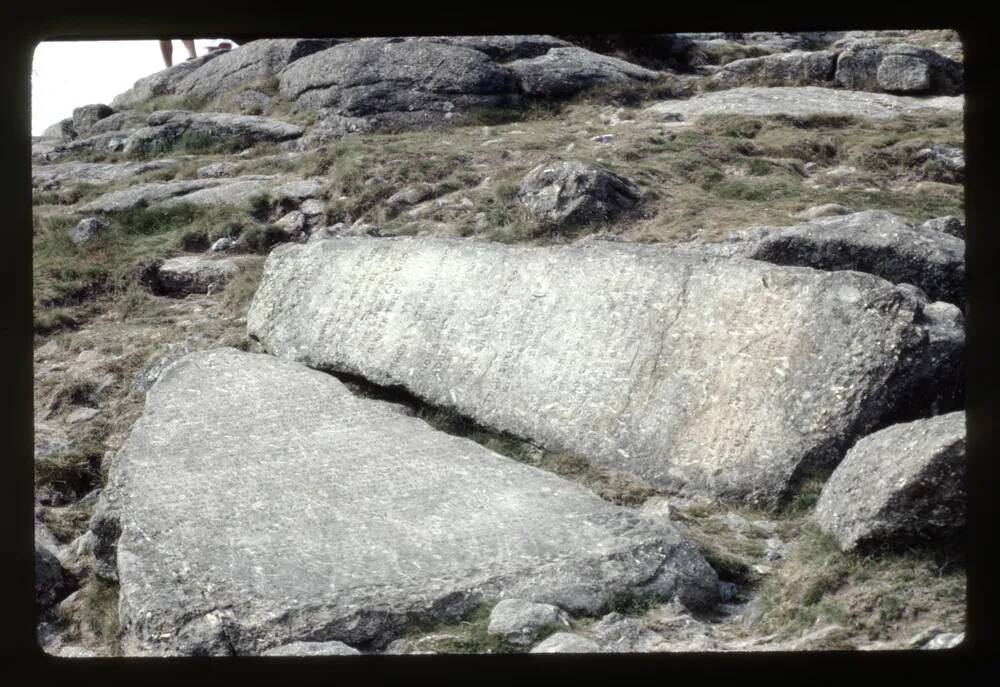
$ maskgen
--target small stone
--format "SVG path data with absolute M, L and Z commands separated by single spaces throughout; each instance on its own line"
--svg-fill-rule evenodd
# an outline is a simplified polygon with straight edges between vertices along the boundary
M 82 407 L 71 412 L 66 418 L 66 422 L 70 424 L 74 424 L 89 421 L 99 414 L 99 412 L 96 408 Z
M 616 140 L 617 137 L 613 134 L 605 134 L 592 137 L 590 140 L 594 142 L 601 143 L 610 143 Z
M 304 229 L 306 224 L 306 219 L 303 212 L 296 210 L 288 213 L 280 218 L 275 224 L 281 227 L 290 235 L 301 233 Z
M 81 247 L 96 240 L 107 230 L 108 226 L 107 222 L 95 217 L 90 217 L 80 221 L 70 232 L 70 238 L 77 247 Z
M 962 633 L 945 633 L 939 634 L 925 644 L 923 648 L 929 650 L 950 649 L 958 647 L 964 640 L 964 632 Z
M 504 599 L 495 606 L 490 615 L 488 634 L 499 636 L 509 643 L 519 645 L 530 645 L 545 629 L 559 625 L 569 627 L 569 616 L 557 607 L 549 604 L 535 603 L 518 599 Z
M 222 252 L 230 250 L 232 248 L 233 242 L 229 237 L 221 237 L 213 243 L 209 250 L 212 252 Z

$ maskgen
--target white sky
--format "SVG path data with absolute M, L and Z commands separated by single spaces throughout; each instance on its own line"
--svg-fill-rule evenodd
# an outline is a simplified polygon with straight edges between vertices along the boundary
M 157 40 L 103 41 L 48 41 L 39 43 L 34 52 L 32 66 L 31 135 L 41 135 L 44 129 L 62 119 L 71 117 L 73 109 L 83 105 L 101 103 L 109 105 L 115 96 L 129 89 L 136 80 L 165 68 Z M 187 58 L 187 52 L 179 40 L 173 40 L 173 63 L 177 64 Z M 222 39 L 195 39 L 196 54 L 203 55 L 208 46 L 218 44 Z

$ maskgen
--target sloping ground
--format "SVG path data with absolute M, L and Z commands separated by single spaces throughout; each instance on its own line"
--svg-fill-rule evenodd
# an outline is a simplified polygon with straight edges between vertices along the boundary
M 478 109 L 448 96 L 447 73 L 429 85 L 412 72 L 413 93 L 435 116 L 399 119 L 408 128 L 383 132 L 355 116 L 405 107 L 375 86 L 322 84 L 342 113 L 298 107 L 281 96 L 281 70 L 326 61 L 326 45 L 286 39 L 184 63 L 148 78 L 113 103 L 118 112 L 92 107 L 33 142 L 37 518 L 53 535 L 38 559 L 63 569 L 58 598 L 44 595 L 39 638 L 48 651 L 65 655 L 109 654 L 167 642 L 142 633 L 122 598 L 142 598 L 93 572 L 115 568 L 88 522 L 117 455 L 144 408 L 144 394 L 163 371 L 189 351 L 228 345 L 256 351 L 243 319 L 261 278 L 262 254 L 287 241 L 346 241 L 344 234 L 466 237 L 541 247 L 589 237 L 664 244 L 724 239 L 748 227 L 798 225 L 800 214 L 884 210 L 915 226 L 936 218 L 958 217 L 926 225 L 964 236 L 961 97 L 850 92 L 830 82 L 823 88 L 744 89 L 710 92 L 717 63 L 799 50 L 863 55 L 858 78 L 910 86 L 919 86 L 922 66 L 937 57 L 891 46 L 903 42 L 961 60 L 961 46 L 948 31 L 832 34 L 677 37 L 640 45 L 625 38 L 584 43 L 609 54 L 595 57 L 551 36 L 421 38 L 429 55 L 464 49 L 463 58 L 511 82 L 510 101 Z M 963 627 L 964 577 L 960 562 L 895 551 L 863 556 L 844 552 L 808 523 L 819 484 L 803 483 L 786 509 L 772 514 L 663 497 L 661 485 L 487 428 L 392 388 L 345 376 L 351 391 L 404 403 L 399 413 L 415 413 L 439 430 L 468 437 L 505 457 L 554 472 L 613 502 L 663 524 L 658 530 L 691 539 L 721 578 L 719 602 L 703 617 L 639 594 L 611 604 L 625 618 L 574 614 L 569 629 L 587 641 L 554 639 L 556 646 L 587 646 L 616 651 L 797 649 L 949 646 Z M 518 188 L 531 170 L 561 161 L 609 170 L 639 190 L 630 212 L 567 226 L 540 220 L 519 198 Z M 930 374 L 952 383 L 959 375 L 964 323 L 953 304 L 929 302 L 917 289 L 883 283 L 878 288 L 925 313 L 923 322 L 905 325 L 924 332 L 929 353 L 918 376 Z M 471 596 L 443 626 L 415 626 L 385 651 L 525 651 L 488 634 L 489 603 L 472 610 Z M 161 266 L 177 256 L 196 267 L 236 256 L 239 269 L 230 281 L 205 293 L 159 295 Z M 224 613 L 189 626 L 191 646 L 251 652 L 303 634 L 260 641 Z M 559 61 L 560 78 L 545 87 L 576 92 L 561 100 L 530 95 L 510 64 Z M 77 246 L 70 230 L 90 215 L 107 226 Z M 810 271 L 761 264 L 750 272 L 771 275 Z M 283 627 L 280 619 L 259 616 L 244 628 Z M 760 93 L 781 94 L 781 105 L 762 112 Z M 251 422 L 240 407 L 215 424 Z M 307 651 L 347 651 L 335 642 L 313 642 Z M 307 421 L 321 410 L 273 409 Z M 842 282 L 841 273 L 817 273 L 819 282 Z M 368 624 L 365 638 L 391 639 Z M 873 40 L 890 48 L 871 50 L 856 42 Z M 963 251 L 957 242 L 948 248 L 951 261 Z M 617 581 L 642 573 L 626 566 Z M 402 43 L 374 41 L 392 53 Z M 333 56 L 358 50 L 333 45 Z M 105 201 L 132 197 L 126 208 Z M 746 70 L 755 79 L 771 67 Z M 584 301 L 598 291 L 577 289 Z M 650 45 L 670 52 L 651 56 Z

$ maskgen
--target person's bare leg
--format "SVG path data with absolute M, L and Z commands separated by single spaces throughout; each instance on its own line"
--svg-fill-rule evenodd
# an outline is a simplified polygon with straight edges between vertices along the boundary
M 172 40 L 159 40 L 161 52 L 165 64 L 168 68 L 172 66 Z
M 184 46 L 187 50 L 190 59 L 196 58 L 196 53 L 195 49 L 194 40 L 188 40 L 182 39 L 181 41 Z

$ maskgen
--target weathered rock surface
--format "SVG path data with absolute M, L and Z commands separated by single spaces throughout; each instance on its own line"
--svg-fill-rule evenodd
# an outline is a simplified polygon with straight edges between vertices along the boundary
M 596 53 L 577 47 L 552 48 L 542 56 L 510 62 L 506 66 L 518 76 L 523 93 L 535 96 L 565 97 L 599 85 L 611 83 L 620 84 L 655 80 L 660 77 L 658 73 L 620 59 Z
M 531 602 L 520 599 L 503 599 L 491 611 L 487 630 L 489 634 L 498 636 L 511 644 L 527 646 L 534 642 L 541 633 L 553 627 L 569 626 L 569 616 L 556 606 Z
M 557 605 L 575 613 L 594 613 L 627 592 L 679 598 L 694 609 L 715 601 L 717 577 L 695 548 L 669 527 L 653 524 L 555 475 L 499 456 L 468 440 L 444 434 L 377 401 L 354 397 L 337 379 L 291 362 L 225 348 L 191 354 L 165 371 L 147 395 L 144 412 L 111 467 L 108 483 L 91 524 L 98 572 L 119 579 L 122 642 L 125 654 L 256 654 L 295 641 L 341 641 L 355 647 L 382 647 L 413 622 L 453 620 L 484 602 L 508 596 Z
M 510 246 L 464 240 L 358 237 L 283 246 L 272 252 L 248 315 L 248 332 L 279 356 L 363 376 L 380 385 L 400 385 L 429 402 L 475 418 L 478 422 L 640 477 L 675 493 L 773 506 L 787 496 L 798 480 L 821 466 L 835 464 L 845 448 L 887 416 L 911 408 L 928 390 L 959 387 L 960 380 L 928 380 L 924 367 L 931 348 L 921 300 L 873 275 L 776 266 L 758 261 L 687 255 L 659 247 L 598 241 L 551 247 Z
M 517 198 L 533 215 L 542 221 L 560 226 L 572 226 L 608 220 L 636 207 L 641 199 L 641 192 L 633 182 L 601 166 L 575 161 L 564 161 L 540 165 L 533 169 L 524 177 L 517 192 Z
M 124 110 L 109 115 L 92 124 L 87 134 L 91 136 L 103 133 L 116 132 L 128 132 L 145 126 L 148 115 L 148 113 L 130 110 Z
M 79 211 L 83 213 L 105 213 L 120 212 L 148 206 L 170 198 L 187 195 L 196 191 L 225 183 L 222 179 L 198 179 L 196 180 L 182 180 L 166 182 L 153 182 L 138 184 L 116 191 L 104 194 L 80 206 Z
M 107 163 L 67 162 L 32 167 L 32 185 L 34 189 L 49 190 L 68 184 L 81 183 L 100 185 L 131 178 L 152 171 L 172 168 L 178 164 L 176 160 L 163 158 L 146 162 Z
M 129 109 L 156 96 L 172 95 L 177 84 L 181 82 L 185 77 L 208 62 L 225 54 L 222 50 L 206 53 L 194 59 L 180 62 L 172 66 L 136 81 L 132 88 L 114 98 L 111 104 L 112 108 L 116 110 Z
M 953 95 L 961 93 L 963 79 L 961 63 L 943 56 L 933 50 L 905 44 L 886 44 L 865 40 L 860 40 L 850 44 L 838 55 L 835 78 L 838 85 L 855 90 L 873 90 L 893 92 L 914 92 Z
M 794 52 L 737 60 L 728 63 L 710 77 L 710 81 L 713 85 L 729 88 L 740 86 L 764 86 L 768 87 L 789 86 L 812 86 L 829 84 L 833 79 L 836 62 L 836 53 L 823 51 L 813 52 L 803 52 Z
M 815 518 L 821 528 L 835 537 L 843 550 L 851 550 L 860 547 L 884 545 L 897 547 L 923 543 L 941 544 L 952 541 L 964 532 L 966 507 L 965 474 L 966 423 L 964 410 L 889 427 L 861 439 L 848 453 L 826 483 L 816 507 Z
M 126 145 L 130 142 L 131 131 L 110 131 L 73 140 L 56 146 L 42 156 L 42 160 L 48 162 L 54 162 L 74 154 L 107 154 L 124 152 Z
M 65 142 L 70 141 L 77 137 L 77 133 L 73 127 L 73 118 L 66 118 L 46 128 L 43 132 L 43 137 L 54 139 L 61 142 Z
M 246 147 L 263 142 L 279 142 L 297 138 L 304 133 L 304 128 L 275 119 L 260 116 L 223 113 L 178 111 L 156 111 L 147 118 L 147 126 L 132 133 L 124 147 L 124 152 L 135 154 L 148 154 L 170 149 L 188 137 L 196 137 L 207 146 L 223 144 Z
M 99 218 L 90 217 L 81 220 L 70 230 L 69 235 L 72 242 L 78 247 L 92 243 L 100 238 L 100 236 L 108 229 L 108 224 Z
M 655 652 L 663 643 L 663 637 L 645 627 L 640 621 L 632 618 L 627 618 L 618 613 L 610 613 L 592 626 L 589 630 L 593 637 L 603 645 L 606 651 L 617 653 Z
M 959 218 L 951 215 L 943 217 L 936 218 L 923 223 L 921 226 L 925 229 L 943 232 L 952 236 L 965 240 L 965 223 Z
M 931 98 L 921 98 L 832 89 L 814 86 L 799 87 L 744 87 L 698 95 L 685 100 L 671 100 L 655 104 L 649 108 L 654 114 L 690 117 L 711 114 L 736 114 L 758 116 L 771 116 L 780 115 L 798 117 L 814 115 L 840 115 L 873 118 L 890 118 L 909 113 L 931 110 L 962 111 L 963 96 L 942 96 Z
M 866 211 L 845 215 L 818 218 L 801 225 L 781 228 L 757 228 L 748 236 L 738 233 L 724 243 L 740 248 L 733 254 L 783 265 L 796 265 L 828 270 L 854 270 L 871 273 L 893 282 L 913 284 L 921 289 L 933 300 L 941 300 L 965 307 L 965 241 L 941 232 L 912 225 L 894 214 L 884 211 Z
M 279 192 L 285 185 L 278 185 L 273 176 L 259 175 L 245 175 L 240 177 L 195 179 L 139 184 L 104 194 L 79 207 L 79 211 L 85 213 L 111 213 L 143 208 L 167 208 L 187 203 L 197 205 L 239 205 L 264 192 Z
M 532 649 L 530 653 L 570 653 L 574 654 L 595 653 L 604 653 L 605 649 L 600 644 L 589 638 L 579 634 L 568 632 L 559 632 L 548 637 Z
M 72 123 L 73 129 L 77 135 L 82 135 L 86 133 L 100 120 L 113 114 L 113 110 L 105 104 L 92 104 L 73 109 Z
M 210 293 L 222 289 L 225 283 L 239 272 L 239 267 L 235 260 L 228 258 L 213 258 L 202 256 L 182 256 L 164 261 L 158 268 L 156 276 L 156 291 L 161 294 L 184 295 L 195 293 Z
M 361 655 L 361 652 L 341 642 L 335 641 L 323 642 L 309 641 L 295 642 L 264 651 L 261 656 L 310 656 L 349 655 Z
M 173 93 L 180 96 L 191 95 L 215 99 L 235 89 L 254 85 L 268 79 L 276 78 L 279 72 L 293 62 L 306 56 L 331 47 L 339 41 L 335 39 L 261 39 L 233 49 L 213 60 L 186 74 L 173 89 Z
M 513 60 L 536 57 L 544 54 L 554 48 L 572 47 L 572 44 L 567 41 L 547 35 L 488 35 L 486 36 L 435 36 L 418 38 L 417 41 L 426 41 L 473 49 L 488 55 L 492 59 L 501 63 Z
M 363 129 L 372 127 L 405 125 L 448 119 L 456 112 L 473 107 L 509 104 L 518 93 L 517 79 L 511 71 L 498 65 L 478 50 L 426 41 L 395 39 L 365 39 L 335 46 L 296 61 L 280 74 L 280 94 L 306 108 L 323 110 L 324 119 L 331 119 L 333 130 Z

